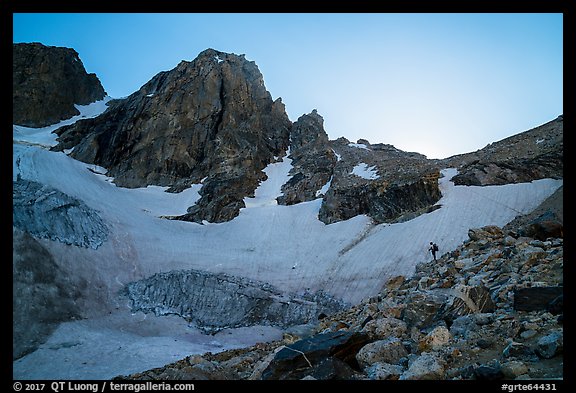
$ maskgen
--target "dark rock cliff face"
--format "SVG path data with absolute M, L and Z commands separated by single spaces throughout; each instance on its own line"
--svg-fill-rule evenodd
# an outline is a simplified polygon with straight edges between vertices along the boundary
M 39 43 L 21 43 L 13 45 L 13 123 L 19 125 L 30 127 L 43 127 L 80 114 L 73 104 L 84 105 L 103 99 L 106 94 L 96 75 L 87 73 L 75 49 L 61 47 L 45 46 Z
M 339 159 L 336 165 L 329 190 L 324 196 L 319 215 L 320 220 L 327 224 L 348 219 L 360 214 L 367 214 L 377 223 L 397 221 L 405 217 L 424 212 L 429 209 L 442 197 L 438 187 L 439 169 L 422 155 L 399 150 L 390 145 L 377 144 L 373 145 L 366 141 L 357 141 L 362 143 L 353 144 L 342 138 L 332 142 L 333 149 L 338 155 Z
M 452 157 L 443 161 L 447 165 L 459 166 L 459 174 L 452 179 L 456 185 L 499 185 L 524 182 L 545 178 L 563 178 L 563 115 L 554 120 L 532 129 L 491 144 L 479 151 Z
M 261 170 L 277 156 L 282 156 L 287 149 L 291 124 L 280 99 L 273 101 L 263 82 L 263 78 L 255 63 L 240 56 L 207 49 L 191 62 L 183 61 L 173 70 L 160 73 L 129 97 L 114 104 L 108 111 L 97 118 L 85 120 L 59 130 L 59 144 L 55 150 L 75 147 L 71 156 L 79 160 L 100 165 L 108 169 L 108 175 L 113 176 L 117 185 L 127 187 L 139 187 L 152 184 L 172 187 L 172 191 L 178 191 L 195 183 L 203 182 L 202 197 L 181 220 L 220 222 L 232 219 L 244 205 L 243 198 L 251 195 L 265 175 Z
M 294 124 L 291 132 L 290 155 L 293 167 L 290 173 L 292 177 L 282 188 L 283 195 L 278 198 L 278 203 L 284 205 L 290 205 L 315 199 L 320 196 L 322 187 L 328 183 L 332 177 L 334 167 L 337 161 L 335 153 L 330 146 L 328 136 L 323 127 L 323 118 L 314 110 L 310 114 L 301 116 Z
M 17 359 L 33 351 L 47 339 L 60 322 L 71 320 L 79 316 L 80 311 L 75 301 L 79 296 L 78 290 L 71 285 L 54 260 L 53 256 L 42 245 L 26 232 L 14 228 L 13 233 L 13 358 Z

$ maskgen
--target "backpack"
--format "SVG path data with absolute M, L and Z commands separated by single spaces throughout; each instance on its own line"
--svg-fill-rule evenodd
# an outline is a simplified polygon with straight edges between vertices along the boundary
M 439 249 L 437 245 L 437 244 L 434 243 L 433 245 L 433 249 L 435 252 L 439 251 Z

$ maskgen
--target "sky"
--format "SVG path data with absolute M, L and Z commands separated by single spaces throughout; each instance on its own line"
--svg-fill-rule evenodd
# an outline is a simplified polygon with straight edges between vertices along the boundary
M 13 18 L 13 42 L 40 42 L 46 45 L 70 47 L 77 51 L 87 71 L 97 75 L 109 96 L 119 98 L 132 94 L 159 72 L 173 69 L 182 60 L 191 61 L 202 51 L 209 48 L 245 56 L 256 63 L 264 77 L 266 87 L 274 99 L 281 97 L 291 122 L 315 109 L 324 119 L 324 127 L 330 139 L 345 137 L 354 143 L 362 137 L 372 143 L 388 143 L 402 150 L 425 154 L 429 158 L 443 158 L 480 149 L 488 144 L 548 122 L 563 113 L 563 13 L 266 13 L 14 13 Z
M 402 223 L 374 225 L 365 214 L 326 226 L 317 218 L 322 198 L 289 206 L 278 205 L 276 201 L 292 167 L 290 158 L 268 165 L 265 171 L 269 179 L 262 182 L 236 218 L 229 222 L 200 224 L 159 218 L 164 215 L 183 214 L 199 197 L 197 184 L 179 193 L 164 193 L 165 187 L 152 186 L 134 189 L 117 187 L 101 168 L 72 159 L 63 152 L 55 152 L 44 148 L 56 144 L 53 126 L 37 129 L 14 126 L 13 131 L 13 180 L 20 178 L 45 184 L 78 199 L 99 213 L 110 229 L 107 240 L 97 249 L 70 247 L 55 241 L 43 241 L 63 271 L 97 291 L 97 299 L 84 299 L 86 319 L 61 324 L 49 340 L 38 349 L 13 363 L 14 379 L 107 379 L 160 366 L 194 353 L 214 352 L 280 338 L 281 332 L 268 326 L 225 330 L 214 336 L 204 336 L 177 318 L 160 318 L 133 312 L 118 299 L 118 292 L 126 283 L 164 271 L 190 269 L 235 275 L 266 282 L 284 292 L 300 294 L 319 290 L 353 304 L 378 293 L 387 279 L 399 275 L 411 276 L 417 264 L 429 261 L 428 244 L 432 239 L 439 245 L 441 255 L 454 250 L 468 239 L 468 229 L 490 225 L 503 226 L 517 216 L 531 211 L 563 184 L 562 180 L 542 179 L 531 182 L 498 186 L 455 186 L 450 180 L 458 171 L 446 167 L 439 182 L 442 197 L 438 202 L 441 208 Z M 106 108 L 101 102 L 79 108 L 82 116 L 93 117 Z M 353 174 L 369 179 L 372 174 L 365 164 L 359 162 Z M 111 307 L 110 313 L 100 310 Z

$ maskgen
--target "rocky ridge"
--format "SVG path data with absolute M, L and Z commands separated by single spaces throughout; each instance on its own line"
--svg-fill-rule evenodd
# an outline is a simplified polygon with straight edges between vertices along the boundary
M 291 179 L 283 186 L 278 204 L 288 205 L 323 198 L 318 218 L 328 225 L 365 213 L 377 223 L 403 221 L 436 208 L 435 204 L 441 197 L 437 182 L 442 168 L 457 166 L 460 172 L 456 179 L 457 184 L 483 185 L 535 180 L 544 177 L 562 177 L 562 118 L 473 152 L 443 160 L 429 160 L 421 154 L 402 151 L 386 144 L 370 144 L 366 139 L 352 143 L 344 138 L 330 141 L 323 127 L 323 119 L 315 110 L 292 123 L 288 118 L 280 98 L 273 101 L 263 82 L 263 77 L 254 62 L 246 60 L 244 56 L 207 49 L 191 62 L 183 61 L 172 70 L 160 73 L 126 99 L 116 100 L 105 113 L 96 118 L 83 120 L 57 130 L 59 144 L 53 150 L 73 149 L 70 155 L 78 160 L 103 166 L 120 187 L 138 187 L 150 185 L 168 186 L 170 192 L 178 192 L 194 184 L 202 184 L 201 197 L 184 215 L 168 218 L 199 222 L 222 222 L 232 220 L 245 205 L 244 198 L 254 196 L 254 191 L 266 177 L 263 168 L 288 156 L 292 161 Z
M 169 186 L 171 192 L 177 192 L 193 184 L 202 183 L 201 199 L 183 215 L 171 218 L 199 222 L 220 222 L 232 220 L 244 205 L 243 198 L 252 196 L 259 183 L 265 179 L 264 167 L 289 154 L 294 166 L 289 182 L 283 186 L 278 203 L 288 205 L 323 197 L 319 219 L 328 224 L 363 214 L 369 215 L 377 223 L 405 220 L 435 208 L 440 195 L 436 184 L 440 168 L 456 166 L 460 173 L 454 178 L 455 184 L 486 185 L 530 181 L 545 177 L 561 178 L 563 171 L 563 116 L 541 126 L 494 143 L 480 150 L 440 160 L 428 160 L 422 154 L 405 152 L 384 144 L 371 144 L 363 139 L 351 144 L 345 137 L 330 142 L 323 127 L 323 118 L 315 111 L 290 123 L 280 98 L 273 102 L 256 64 L 238 55 L 207 49 L 191 62 L 183 61 L 172 70 L 160 73 L 127 98 L 113 101 L 107 111 L 97 118 L 84 120 L 57 130 L 59 144 L 53 150 L 72 149 L 71 156 L 82 161 L 102 166 L 120 187 L 139 187 L 149 185 Z M 35 44 L 14 44 L 14 76 L 13 111 L 35 115 L 34 125 L 49 124 L 77 113 L 73 104 L 87 103 L 103 97 L 105 93 L 96 76 L 86 74 L 76 52 L 69 48 L 48 47 Z M 61 91 L 67 92 L 66 101 L 71 110 L 55 119 L 52 115 L 38 112 L 43 108 L 63 108 L 46 98 L 63 100 Z M 367 178 L 354 173 L 359 166 L 370 169 L 374 174 Z M 79 86 L 75 90 L 64 86 Z
M 398 276 L 385 283 L 379 294 L 343 311 L 322 317 L 314 330 L 284 335 L 283 340 L 235 350 L 191 356 L 160 368 L 117 378 L 136 380 L 264 380 L 268 379 L 369 380 L 504 380 L 563 379 L 563 237 L 552 232 L 544 234 L 545 240 L 520 235 L 526 226 L 538 221 L 539 216 L 522 225 L 504 230 L 497 226 L 469 229 L 469 239 L 457 249 L 441 256 L 438 260 L 419 265 L 413 277 Z M 561 209 L 561 190 L 549 199 L 556 201 L 543 214 L 554 215 Z
M 459 168 L 459 174 L 452 179 L 456 185 L 499 185 L 523 182 L 544 178 L 563 178 L 563 114 L 556 119 L 534 128 L 493 143 L 478 151 L 455 156 L 441 161 L 444 165 L 453 166 Z
M 171 218 L 199 222 L 220 222 L 232 220 L 244 206 L 243 198 L 254 196 L 254 190 L 266 177 L 263 168 L 289 154 L 294 166 L 288 183 L 284 185 L 278 203 L 288 205 L 323 197 L 323 207 L 319 217 L 326 224 L 368 213 L 377 223 L 392 220 L 406 214 L 415 214 L 431 207 L 440 197 L 436 181 L 440 170 L 422 155 L 403 152 L 391 146 L 377 145 L 359 149 L 345 140 L 330 141 L 323 127 L 323 119 L 315 110 L 292 123 L 288 119 L 280 98 L 273 102 L 263 83 L 263 78 L 254 62 L 248 61 L 242 56 L 207 49 L 191 62 L 183 61 L 174 69 L 157 75 L 136 92 L 125 99 L 114 101 L 105 113 L 96 118 L 83 120 L 57 130 L 59 144 L 52 150 L 74 149 L 70 154 L 73 158 L 104 167 L 117 185 L 125 187 L 140 187 L 148 185 L 170 186 L 170 192 L 177 192 L 194 184 L 202 183 L 201 199 L 183 215 Z M 381 175 L 376 179 L 365 179 L 352 173 L 354 165 L 363 164 L 375 165 Z M 399 161 L 411 161 L 400 166 Z
M 49 46 L 38 43 L 21 43 L 13 45 L 13 123 L 19 125 L 30 127 L 44 127 L 72 117 L 80 113 L 74 105 L 86 105 L 104 98 L 106 93 L 95 73 L 87 73 L 75 49 Z

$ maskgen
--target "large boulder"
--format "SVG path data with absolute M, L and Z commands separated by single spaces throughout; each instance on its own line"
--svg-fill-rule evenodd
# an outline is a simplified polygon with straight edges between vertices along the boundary
M 277 352 L 274 358 L 262 374 L 262 379 L 267 380 L 301 379 L 308 375 L 317 374 L 317 368 L 322 367 L 327 359 L 337 359 L 336 364 L 346 363 L 348 367 L 338 367 L 346 369 L 346 373 L 350 375 L 350 369 L 355 370 L 360 370 L 356 360 L 356 356 L 360 348 L 369 342 L 368 337 L 362 333 L 350 332 L 332 332 L 317 335 L 298 341 L 291 345 L 283 348 Z M 331 368 L 335 367 L 334 363 Z

